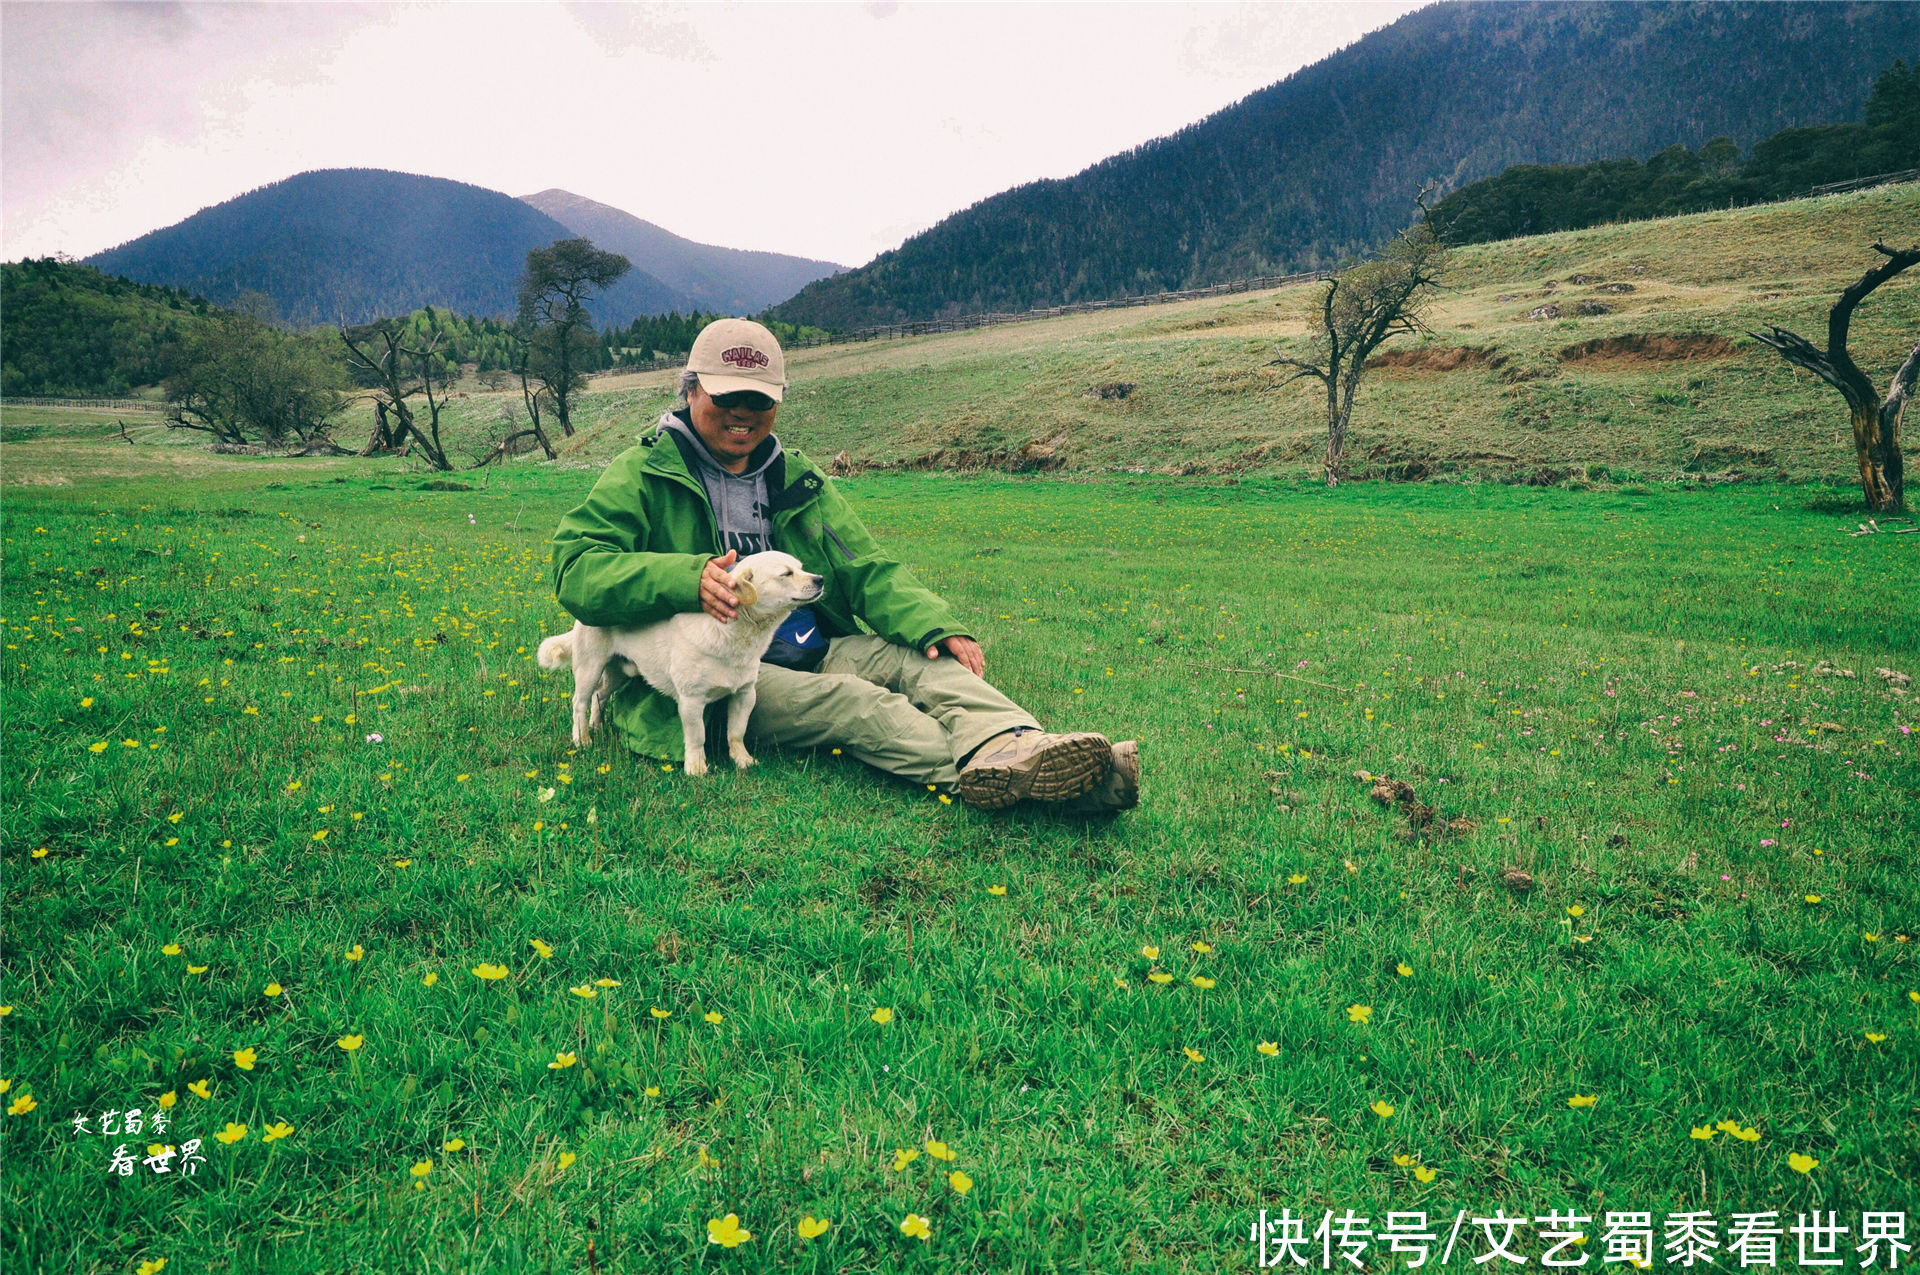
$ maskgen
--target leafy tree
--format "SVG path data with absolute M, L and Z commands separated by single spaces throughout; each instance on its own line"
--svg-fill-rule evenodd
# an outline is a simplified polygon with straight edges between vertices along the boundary
M 530 250 L 519 286 L 517 332 L 524 346 L 522 367 L 544 387 L 553 404 L 553 413 L 565 436 L 573 435 L 571 416 L 575 395 L 585 386 L 585 373 L 599 357 L 600 342 L 587 302 L 630 270 L 632 264 L 622 255 L 596 249 L 588 238 L 561 239 L 548 247 Z
M 328 420 L 345 403 L 345 381 L 338 363 L 327 358 L 313 339 L 273 328 L 256 313 L 220 312 L 183 342 L 177 368 L 164 382 L 169 427 L 206 432 L 222 443 L 243 444 L 256 440 L 278 444 L 294 439 L 309 443 L 325 441 Z

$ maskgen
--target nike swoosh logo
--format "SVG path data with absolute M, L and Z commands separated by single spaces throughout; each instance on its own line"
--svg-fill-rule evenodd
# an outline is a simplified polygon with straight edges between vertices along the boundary
M 797 634 L 793 641 L 796 645 L 801 644 L 808 640 L 816 631 L 815 627 L 811 627 L 803 633 Z

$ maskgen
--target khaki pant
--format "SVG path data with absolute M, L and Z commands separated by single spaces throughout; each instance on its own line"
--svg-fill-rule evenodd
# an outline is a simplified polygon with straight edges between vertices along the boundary
M 944 650 L 937 660 L 872 635 L 834 637 L 818 670 L 812 674 L 763 663 L 756 683 L 757 699 L 748 727 L 748 746 L 798 749 L 833 746 L 870 765 L 912 781 L 951 791 L 958 778 L 958 761 L 992 737 L 1018 727 L 1038 727 L 1036 719 L 983 679 L 965 669 Z

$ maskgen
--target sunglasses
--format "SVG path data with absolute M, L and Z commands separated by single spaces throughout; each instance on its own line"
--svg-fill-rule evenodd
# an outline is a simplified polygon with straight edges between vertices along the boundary
M 776 406 L 776 400 L 763 393 L 752 391 L 736 391 L 710 396 L 712 403 L 723 410 L 732 410 L 740 407 L 753 412 L 765 412 Z

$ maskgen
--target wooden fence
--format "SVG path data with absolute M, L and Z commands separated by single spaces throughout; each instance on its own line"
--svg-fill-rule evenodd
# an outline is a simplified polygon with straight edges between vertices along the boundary
M 91 408 L 101 408 L 122 411 L 164 411 L 166 404 L 150 400 L 123 398 L 8 396 L 3 401 L 10 406 L 74 407 Z

